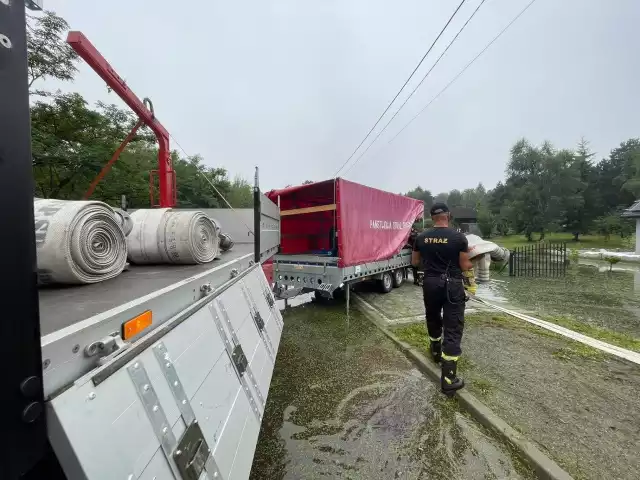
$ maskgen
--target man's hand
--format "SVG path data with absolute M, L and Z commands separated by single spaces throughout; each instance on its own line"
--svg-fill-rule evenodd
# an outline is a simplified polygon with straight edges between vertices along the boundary
M 464 288 L 470 295 L 475 295 L 477 291 L 477 285 L 475 281 L 475 277 L 473 267 L 472 269 L 463 271 L 463 280 Z
M 418 267 L 420 266 L 421 262 L 421 256 L 419 251 L 414 251 L 416 250 L 412 251 L 411 262 L 412 266 L 417 268 Z

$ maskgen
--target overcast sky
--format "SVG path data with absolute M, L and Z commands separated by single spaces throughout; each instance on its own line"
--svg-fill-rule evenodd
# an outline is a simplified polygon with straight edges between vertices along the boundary
M 173 0 L 44 0 L 46 7 L 64 17 L 74 30 L 82 31 L 140 97 L 151 97 L 159 119 L 190 154 L 201 153 L 208 165 L 226 167 L 231 174 L 251 179 L 254 165 L 261 167 L 262 190 L 332 177 L 387 106 L 460 1 L 456 0 L 195 0 L 180 2 Z M 640 3 L 636 0 L 539 0 L 462 77 L 390 145 L 387 141 L 462 69 L 530 0 L 487 0 L 465 31 L 381 138 L 345 177 L 397 193 L 420 185 L 435 193 L 484 183 L 489 189 L 502 179 L 511 144 L 523 136 L 536 143 L 547 139 L 560 147 L 572 147 L 585 135 L 599 159 L 622 141 L 640 134 Z M 123 104 L 88 67 L 82 64 L 75 83 L 63 87 L 80 92 L 88 100 Z M 481 0 L 468 0 L 401 98 L 398 107 Z

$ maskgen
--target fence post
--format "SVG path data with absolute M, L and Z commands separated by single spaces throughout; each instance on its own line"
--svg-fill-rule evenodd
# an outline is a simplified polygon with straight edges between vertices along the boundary
M 514 264 L 515 250 L 511 250 L 508 262 L 509 266 L 509 276 L 513 277 L 514 275 L 515 277 Z

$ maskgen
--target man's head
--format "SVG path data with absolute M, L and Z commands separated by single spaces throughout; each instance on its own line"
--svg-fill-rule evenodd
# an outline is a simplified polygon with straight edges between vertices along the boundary
M 432 219 L 435 226 L 448 226 L 450 217 L 450 211 L 445 203 L 435 203 L 430 210 L 430 214 Z

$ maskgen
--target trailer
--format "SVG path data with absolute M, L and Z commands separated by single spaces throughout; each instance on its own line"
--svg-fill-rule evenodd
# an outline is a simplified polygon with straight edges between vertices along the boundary
M 382 292 L 388 292 L 402 283 L 406 277 L 406 270 L 411 264 L 411 249 L 406 246 L 414 220 L 422 218 L 424 206 L 422 201 L 372 188 L 339 178 L 331 180 L 271 191 L 266 194 L 280 209 L 281 220 L 280 229 L 281 244 L 279 253 L 273 259 L 275 288 L 282 299 L 298 293 L 311 292 L 322 298 L 334 297 L 349 292 L 349 286 L 360 281 L 377 280 Z

